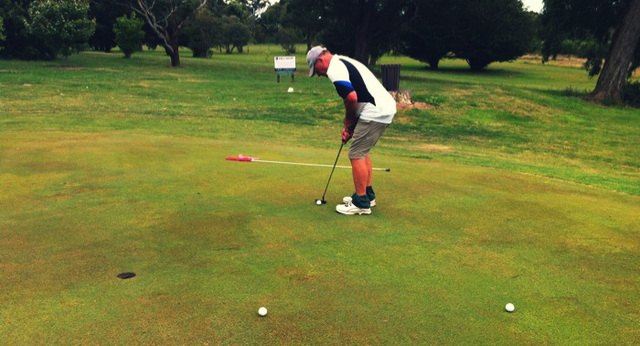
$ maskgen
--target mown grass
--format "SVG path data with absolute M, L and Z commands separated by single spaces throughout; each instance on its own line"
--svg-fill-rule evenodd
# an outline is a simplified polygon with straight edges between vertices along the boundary
M 566 96 L 565 89 L 588 90 L 593 84 L 580 69 L 518 62 L 492 65 L 487 73 L 469 74 L 461 61 L 444 61 L 441 72 L 425 71 L 420 64 L 402 57 L 385 57 L 381 63 L 402 63 L 402 88 L 411 89 L 416 100 L 436 105 L 436 109 L 401 111 L 375 150 L 374 165 L 393 169 L 375 176 L 379 204 L 370 218 L 345 218 L 333 212 L 333 205 L 353 190 L 349 170 L 336 171 L 328 193 L 329 206 L 316 207 L 312 200 L 321 196 L 329 169 L 228 162 L 223 157 L 242 153 L 271 160 L 332 164 L 337 149 L 343 107 L 329 82 L 305 77 L 304 57 L 299 54 L 296 81 L 276 84 L 272 56 L 283 54 L 276 47 L 251 46 L 248 54 L 216 55 L 208 61 L 183 57 L 183 67 L 173 70 L 161 52 L 143 52 L 126 61 L 116 54 L 86 53 L 58 62 L 0 61 L 0 223 L 2 286 L 0 290 L 0 340 L 13 344 L 52 343 L 360 343 L 536 344 L 541 343 L 634 343 L 640 338 L 638 281 L 640 208 L 638 134 L 640 110 L 617 107 L 604 107 Z M 120 281 L 115 274 L 135 271 L 138 277 Z M 269 307 L 268 318 L 256 317 L 259 306 Z M 517 305 L 512 315 L 501 310 L 508 301 Z

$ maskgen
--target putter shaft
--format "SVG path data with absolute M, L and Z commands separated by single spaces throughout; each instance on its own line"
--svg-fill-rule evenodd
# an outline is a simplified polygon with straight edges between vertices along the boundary
M 325 196 L 330 182 L 334 171 L 335 171 L 336 165 L 340 156 L 340 154 L 344 145 L 344 142 L 341 142 L 341 146 L 340 147 L 335 161 L 330 175 L 327 183 L 322 197 L 322 201 L 326 200 L 325 199 Z

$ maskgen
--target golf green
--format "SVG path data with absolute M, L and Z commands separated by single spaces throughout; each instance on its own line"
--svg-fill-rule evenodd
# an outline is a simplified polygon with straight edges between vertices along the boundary
M 224 158 L 241 154 L 266 160 L 333 165 L 339 145 L 344 105 L 327 79 L 308 78 L 303 46 L 298 46 L 296 80 L 277 83 L 273 68 L 274 56 L 285 55 L 280 47 L 258 45 L 241 54 L 216 54 L 210 59 L 195 59 L 182 50 L 182 68 L 171 68 L 165 52 L 145 50 L 123 60 L 120 53 L 86 52 L 57 61 L 0 61 L 0 344 L 637 344 L 640 339 L 640 275 L 640 109 L 592 104 L 580 98 L 596 84 L 583 69 L 539 63 L 532 59 L 492 65 L 482 73 L 470 73 L 465 61 L 446 59 L 438 72 L 427 70 L 422 63 L 400 56 L 383 56 L 379 63 L 401 63 L 401 88 L 411 90 L 415 100 L 431 107 L 400 111 L 372 152 L 373 165 L 392 170 L 373 173 L 377 204 L 371 216 L 342 216 L 333 208 L 354 190 L 349 169 L 336 169 L 326 195 L 327 204 L 317 206 L 313 200 L 321 198 L 332 168 L 228 161 Z M 350 165 L 344 151 L 337 165 Z M 260 306 L 269 309 L 266 317 L 258 316 Z M 516 307 L 512 314 L 504 310 L 508 302 Z M 122 273 L 136 273 L 132 278 L 118 278 Z
M 345 217 L 334 212 L 334 205 L 352 190 L 349 170 L 337 170 L 327 194 L 328 205 L 316 206 L 313 201 L 322 193 L 330 168 L 305 167 L 226 161 L 225 156 L 239 153 L 268 159 L 331 164 L 336 150 L 235 143 L 199 138 L 102 133 L 25 132 L 8 134 L 12 141 L 2 145 L 3 160 L 0 236 L 4 239 L 1 264 L 5 283 L 0 291 L 2 338 L 19 344 L 40 342 L 173 343 L 223 342 L 228 343 L 527 343 L 633 341 L 638 335 L 635 326 L 637 311 L 638 197 L 532 175 L 452 163 L 374 155 L 374 162 L 393 168 L 391 173 L 375 172 L 378 205 L 370 217 Z M 138 274 L 124 281 L 116 275 L 129 270 Z M 268 317 L 260 318 L 256 310 L 263 305 L 269 309 Z M 508 302 L 516 304 L 514 314 L 503 311 Z

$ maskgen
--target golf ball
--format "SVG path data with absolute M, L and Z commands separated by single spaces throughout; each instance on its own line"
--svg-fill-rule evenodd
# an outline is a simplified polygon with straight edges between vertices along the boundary
M 262 317 L 266 316 L 267 314 L 267 309 L 264 307 L 260 307 L 258 311 L 258 314 Z
M 320 200 L 316 200 L 316 204 L 319 205 L 323 204 L 322 203 L 322 201 Z
M 515 310 L 515 306 L 511 303 L 507 303 L 509 304 L 506 304 L 505 309 L 507 312 L 513 312 Z

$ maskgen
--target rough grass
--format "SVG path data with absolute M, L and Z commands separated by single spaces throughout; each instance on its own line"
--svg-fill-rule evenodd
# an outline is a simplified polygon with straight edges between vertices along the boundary
M 591 83 L 581 70 L 517 63 L 496 65 L 497 72 L 469 75 L 457 61 L 446 62 L 444 71 L 432 73 L 403 58 L 384 58 L 403 62 L 403 87 L 411 88 L 417 98 L 436 105 L 436 110 L 402 112 L 376 150 L 374 164 L 393 171 L 374 175 L 379 204 L 371 217 L 340 217 L 332 206 L 352 190 L 349 170 L 336 170 L 328 194 L 329 204 L 318 208 L 312 201 L 321 196 L 330 169 L 224 161 L 225 156 L 241 153 L 270 160 L 331 163 L 336 154 L 341 107 L 326 80 L 305 80 L 302 64 L 292 94 L 286 93 L 289 83 L 276 84 L 271 68 L 273 47 L 251 47 L 250 53 L 203 60 L 184 58 L 185 67 L 171 70 L 161 53 L 144 53 L 126 61 L 115 55 L 86 53 L 58 63 L 3 62 L 0 74 L 0 224 L 2 285 L 0 291 L 0 339 L 12 344 L 67 343 L 122 344 L 287 343 L 360 344 L 439 343 L 462 344 L 634 343 L 640 338 L 638 281 L 640 210 L 638 191 L 638 110 L 602 107 L 562 95 L 564 74 L 581 81 L 580 89 Z M 128 270 L 138 274 L 134 279 L 120 280 L 115 275 Z M 260 305 L 270 308 L 266 319 L 256 316 Z M 502 311 L 507 301 L 516 304 L 515 314 Z M 84 69 L 53 68 L 62 64 Z

